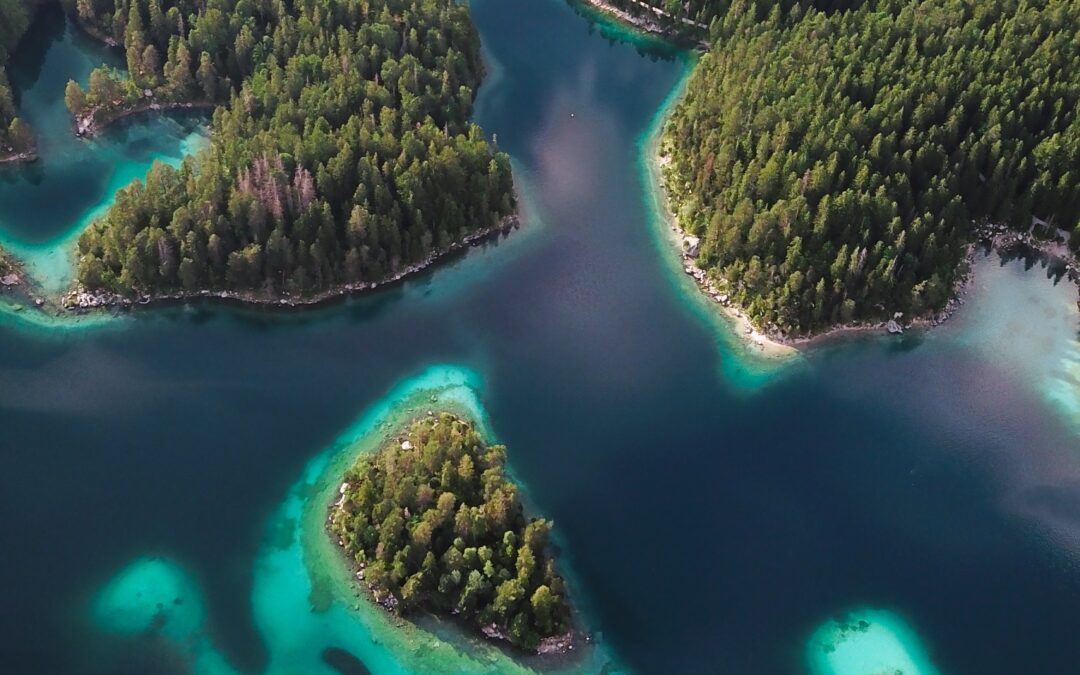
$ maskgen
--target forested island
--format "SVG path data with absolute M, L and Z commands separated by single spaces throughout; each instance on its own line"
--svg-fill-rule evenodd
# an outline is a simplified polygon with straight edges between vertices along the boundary
M 431 414 L 415 420 L 377 453 L 362 455 L 344 477 L 339 500 L 330 510 L 329 531 L 356 567 L 356 575 L 380 605 L 399 615 L 422 611 L 459 619 L 489 638 L 506 640 L 515 647 L 546 653 L 572 648 L 571 614 L 565 581 L 559 576 L 548 548 L 552 522 L 526 517 L 515 485 L 505 477 L 506 448 L 487 444 L 471 423 L 449 413 Z
M 70 83 L 66 98 L 81 132 L 89 133 L 131 112 L 214 105 L 210 147 L 176 168 L 156 165 L 145 180 L 120 191 L 112 208 L 79 238 L 78 278 L 83 290 L 68 297 L 73 306 L 214 293 L 253 301 L 302 300 L 373 286 L 422 267 L 442 253 L 508 226 L 516 207 L 509 158 L 495 150 L 469 118 L 483 71 L 478 40 L 466 7 L 451 0 L 388 0 L 278 3 L 241 0 L 77 0 L 73 12 L 90 33 L 125 47 L 128 73 L 103 68 L 93 71 L 87 91 Z
M 36 3 L 29 0 L 0 0 L 0 163 L 30 161 L 36 158 L 36 144 L 33 131 L 27 123 L 19 118 L 13 92 L 6 73 L 6 63 L 30 25 L 36 9 Z
M 654 2 L 677 19 L 687 17 L 710 25 L 711 48 L 703 54 L 665 128 L 660 149 L 665 187 L 678 225 L 687 237 L 688 268 L 717 299 L 745 312 L 753 324 L 778 340 L 802 337 L 843 325 L 879 324 L 900 315 L 902 323 L 921 317 L 942 320 L 963 275 L 970 244 L 993 233 L 1006 240 L 1055 242 L 1069 263 L 1080 246 L 1080 65 L 1080 4 L 1066 0 L 968 2 L 961 0 L 863 0 L 804 2 Z M 632 10 L 635 0 L 607 0 Z

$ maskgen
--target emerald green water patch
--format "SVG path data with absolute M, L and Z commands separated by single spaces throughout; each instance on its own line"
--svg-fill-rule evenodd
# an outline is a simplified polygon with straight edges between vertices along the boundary
M 889 611 L 873 609 L 862 609 L 848 613 L 841 619 L 830 619 L 814 632 L 807 646 L 808 665 L 811 675 L 941 675 L 930 659 L 924 646 L 916 633 L 901 617 Z

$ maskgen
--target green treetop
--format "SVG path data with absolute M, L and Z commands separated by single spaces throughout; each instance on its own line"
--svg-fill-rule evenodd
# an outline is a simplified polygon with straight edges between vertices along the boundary
M 397 439 L 376 454 L 363 456 L 346 475 L 340 506 L 333 511 L 330 529 L 362 570 L 362 577 L 377 601 L 401 614 L 420 609 L 456 616 L 477 628 L 494 628 L 518 647 L 535 648 L 543 638 L 564 634 L 570 629 L 570 611 L 565 583 L 555 571 L 549 552 L 550 521 L 525 517 L 516 486 L 505 478 L 506 448 L 487 444 L 470 424 L 447 413 L 417 420 Z
M 1080 250 L 1080 48 L 1080 4 L 1069 0 L 971 2 L 967 0 L 867 0 L 863 2 L 766 5 L 738 0 L 711 17 L 713 48 L 703 56 L 667 126 L 664 149 L 672 159 L 664 177 L 682 228 L 702 239 L 697 264 L 722 284 L 758 325 L 789 336 L 813 332 L 844 321 L 889 319 L 894 311 L 919 316 L 944 307 L 976 225 L 992 223 L 1054 236 L 1060 231 Z
M 67 98 L 73 110 L 100 119 L 152 103 L 216 103 L 210 147 L 177 169 L 157 165 L 145 180 L 120 192 L 112 209 L 80 238 L 79 280 L 84 286 L 128 295 L 220 289 L 272 295 L 316 293 L 341 286 L 382 281 L 455 245 L 471 234 L 496 227 L 516 210 L 510 164 L 468 120 L 482 73 L 478 39 L 465 6 L 451 0 L 304 0 L 292 3 L 239 0 L 103 0 L 78 5 L 80 19 L 125 45 L 130 72 L 94 71 L 87 92 L 69 86 Z

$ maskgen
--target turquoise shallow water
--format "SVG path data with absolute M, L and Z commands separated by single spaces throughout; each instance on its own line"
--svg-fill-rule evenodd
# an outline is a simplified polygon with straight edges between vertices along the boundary
M 267 525 L 269 535 L 256 560 L 251 602 L 256 625 L 269 650 L 266 673 L 333 673 L 322 658 L 325 649 L 344 649 L 375 672 L 514 672 L 526 670 L 506 654 L 480 641 L 465 638 L 452 626 L 439 627 L 430 621 L 403 629 L 359 595 L 360 590 L 351 583 L 349 569 L 324 531 L 326 510 L 336 497 L 341 475 L 360 452 L 373 451 L 404 424 L 434 407 L 474 419 L 494 443 L 483 406 L 477 397 L 478 375 L 453 366 L 433 366 L 395 387 L 343 432 L 328 449 L 313 458 Z M 138 558 L 102 587 L 91 608 L 90 621 L 102 632 L 131 637 L 152 631 L 198 672 L 214 675 L 237 672 L 215 647 L 199 587 L 178 563 L 161 558 Z M 570 669 L 598 671 L 612 660 L 601 648 L 571 661 Z
M 887 611 L 863 609 L 848 614 L 841 619 L 830 619 L 812 636 L 808 649 L 808 660 L 812 675 L 939 675 L 939 671 L 931 662 L 917 636 L 901 618 Z
M 314 519 L 350 442 L 435 394 L 483 420 L 491 435 L 509 446 L 511 468 L 537 511 L 554 518 L 560 551 L 584 619 L 601 645 L 576 665 L 584 672 L 848 673 L 864 657 L 938 673 L 1066 673 L 1080 660 L 1075 609 L 1080 600 L 1080 462 L 1075 410 L 1080 322 L 1074 289 L 1021 260 L 981 259 L 968 305 L 940 331 L 890 340 L 874 336 L 829 345 L 781 371 L 754 362 L 690 290 L 665 250 L 641 152 L 658 111 L 684 78 L 687 62 L 597 28 L 559 0 L 474 0 L 472 7 L 494 75 L 483 88 L 477 119 L 511 155 L 524 199 L 524 228 L 393 289 L 308 312 L 286 315 L 205 304 L 144 312 L 86 327 L 0 311 L 0 574 L 9 581 L 0 617 L 5 673 L 318 673 L 324 647 L 343 647 L 374 672 L 507 671 L 509 663 L 435 625 L 398 633 L 353 596 L 324 554 L 332 549 Z M 38 237 L 10 215 L 15 196 L 0 211 L 6 236 L 41 242 L 75 231 L 86 208 Z M 66 38 L 45 40 L 39 57 L 49 63 L 57 49 L 97 53 Z M 835 633 L 854 619 L 869 625 L 838 642 Z

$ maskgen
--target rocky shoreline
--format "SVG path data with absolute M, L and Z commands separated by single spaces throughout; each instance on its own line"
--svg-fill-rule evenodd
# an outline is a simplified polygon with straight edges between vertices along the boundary
M 145 101 L 131 108 L 121 108 L 113 111 L 100 120 L 96 119 L 101 110 L 100 106 L 73 115 L 73 124 L 76 136 L 89 138 L 99 134 L 115 123 L 128 117 L 149 112 L 162 112 L 182 110 L 213 110 L 217 105 L 209 101 L 165 102 L 155 100 L 151 90 L 144 90 Z M 74 13 L 75 23 L 86 35 L 112 49 L 123 47 L 117 40 L 89 24 Z M 122 106 L 124 101 L 113 101 L 114 105 Z
M 630 25 L 639 30 L 663 37 L 669 37 L 670 31 L 656 19 L 646 16 L 636 16 L 603 0 L 580 0 L 583 4 L 587 5 L 600 12 L 614 17 L 623 22 Z
M 663 138 L 666 121 L 670 111 L 677 103 L 682 94 L 680 93 L 668 103 L 669 108 L 662 113 L 645 149 L 647 165 L 661 215 L 666 225 L 660 235 L 667 240 L 674 253 L 680 256 L 684 271 L 694 282 L 698 289 L 707 298 L 713 301 L 727 319 L 735 324 L 730 329 L 746 347 L 767 358 L 784 359 L 794 356 L 798 350 L 791 344 L 776 340 L 758 329 L 749 318 L 707 275 L 705 271 L 696 266 L 697 247 L 700 243 L 699 239 L 683 231 L 671 206 L 670 193 L 667 187 L 664 172 L 670 161 L 663 153 Z
M 24 270 L 20 264 L 0 250 L 0 293 L 11 294 L 16 304 L 15 311 L 20 311 L 25 307 L 32 305 L 38 309 L 45 309 L 49 303 L 41 293 L 39 288 L 28 280 Z
M 45 309 L 48 302 L 35 284 L 28 277 L 22 264 L 0 248 L 0 295 L 7 296 L 14 305 L 14 311 L 19 312 L 30 306 L 41 310 Z
M 30 150 L 18 153 L 13 153 L 0 155 L 0 165 L 7 164 L 32 163 L 37 161 L 39 158 L 35 148 Z
M 156 112 L 212 110 L 217 106 L 209 101 L 179 102 L 160 102 L 148 98 L 148 101 L 132 108 L 122 108 L 111 113 L 101 120 L 97 119 L 101 108 L 94 108 L 80 113 L 73 116 L 73 122 L 75 135 L 82 138 L 91 138 L 100 134 L 112 125 L 125 118 L 152 112 Z
M 660 21 L 660 17 L 669 17 L 666 13 L 639 0 L 629 0 L 640 7 L 645 14 L 635 14 L 615 6 L 606 0 L 577 0 L 596 11 L 613 17 L 623 23 L 627 24 L 640 31 L 669 40 L 684 40 L 685 36 L 673 30 L 671 26 Z M 705 31 L 709 30 L 707 25 L 684 18 L 683 23 L 685 27 Z M 706 41 L 702 41 L 700 45 L 705 48 L 709 47 Z
M 10 263 L 4 258 L 0 256 L 0 272 L 4 272 L 0 277 L 0 288 L 7 289 L 18 289 L 22 287 L 23 281 L 19 269 Z
M 138 307 L 168 305 L 203 299 L 238 303 L 245 305 L 282 308 L 308 308 L 396 283 L 427 269 L 446 256 L 501 234 L 508 234 L 520 225 L 517 215 L 506 217 L 499 225 L 472 233 L 441 251 L 433 253 L 424 260 L 408 266 L 389 278 L 379 281 L 346 284 L 329 289 L 311 296 L 284 297 L 257 293 L 252 291 L 206 290 L 153 295 L 147 294 L 134 298 L 104 291 L 94 292 L 78 287 L 68 292 L 63 298 L 61 303 L 64 309 L 79 312 L 104 309 L 129 309 Z

